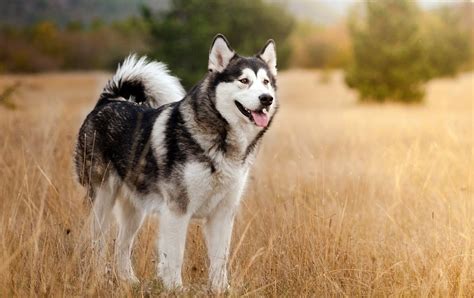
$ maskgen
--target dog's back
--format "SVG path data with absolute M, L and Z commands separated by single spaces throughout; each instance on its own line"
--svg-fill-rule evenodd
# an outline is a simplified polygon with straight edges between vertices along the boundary
M 96 190 L 100 185 L 104 184 L 112 172 L 141 192 L 150 192 L 149 186 L 143 181 L 154 181 L 158 174 L 153 154 L 150 147 L 150 136 L 154 122 L 164 107 L 174 104 L 184 96 L 184 91 L 177 78 L 170 75 L 165 65 L 158 62 L 148 62 L 145 57 L 139 59 L 134 55 L 130 55 L 118 69 L 115 75 L 106 85 L 93 111 L 88 115 L 80 129 L 74 157 L 76 172 L 80 184 L 86 187 L 89 198 L 94 199 L 96 194 Z

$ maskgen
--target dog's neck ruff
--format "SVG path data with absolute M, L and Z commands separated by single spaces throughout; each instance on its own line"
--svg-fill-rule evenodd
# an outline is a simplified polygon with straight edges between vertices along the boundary
M 249 159 L 258 143 L 259 140 L 268 127 L 263 129 L 259 129 L 252 127 L 254 131 L 250 130 L 246 127 L 239 125 L 231 125 L 219 112 L 215 107 L 212 89 L 208 83 L 207 78 L 191 89 L 185 99 L 180 103 L 184 121 L 186 126 L 196 138 L 197 142 L 206 153 L 212 158 L 217 155 L 245 164 Z

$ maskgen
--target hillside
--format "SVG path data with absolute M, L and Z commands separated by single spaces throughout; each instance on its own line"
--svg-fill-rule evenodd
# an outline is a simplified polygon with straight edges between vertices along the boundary
M 21 25 L 30 25 L 36 22 L 47 19 L 52 20 L 61 25 L 64 25 L 72 21 L 78 21 L 88 23 L 96 19 L 100 19 L 107 21 L 122 19 L 130 16 L 139 15 L 141 6 L 146 5 L 151 7 L 156 10 L 165 9 L 168 5 L 170 1 L 136 0 L 16 0 L 14 1 L 0 1 L 0 24 Z

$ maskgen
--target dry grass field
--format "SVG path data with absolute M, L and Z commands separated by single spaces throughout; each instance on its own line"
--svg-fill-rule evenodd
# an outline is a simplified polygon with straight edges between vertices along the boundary
M 281 110 L 262 147 L 242 204 L 233 235 L 231 265 L 231 296 L 405 296 L 412 297 L 443 296 L 473 297 L 474 293 L 473 103 L 474 73 L 464 74 L 454 79 L 436 80 L 427 85 L 427 103 L 417 106 L 356 104 L 356 94 L 344 87 L 341 73 L 332 73 L 329 82 L 323 83 L 319 73 L 295 70 L 281 73 L 279 78 Z M 108 75 L 101 73 L 73 73 L 30 76 L 0 76 L 0 91 L 17 80 L 24 82 L 12 100 L 18 106 L 14 111 L 0 106 L 0 296 L 146 296 L 164 293 L 155 273 L 155 222 L 151 217 L 143 227 L 134 249 L 134 264 L 142 285 L 133 287 L 119 282 L 111 275 L 103 275 L 104 268 L 93 268 L 89 252 L 76 249 L 88 209 L 83 190 L 76 185 L 72 177 L 71 153 L 80 123 L 95 101 Z M 206 295 L 207 261 L 199 223 L 195 223 L 189 229 L 184 275 L 185 284 L 189 287 L 187 295 Z

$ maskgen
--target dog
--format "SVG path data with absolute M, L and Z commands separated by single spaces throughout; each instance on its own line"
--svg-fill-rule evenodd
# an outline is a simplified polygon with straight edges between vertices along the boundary
M 74 155 L 75 170 L 80 184 L 84 186 L 92 204 L 91 219 L 92 235 L 99 247 L 103 246 L 104 236 L 114 215 L 118 223 L 118 234 L 115 245 L 116 271 L 119 278 L 133 282 L 139 282 L 132 268 L 131 255 L 134 238 L 147 214 L 159 214 L 158 274 L 167 289 L 182 288 L 181 272 L 188 224 L 194 219 L 202 220 L 209 261 L 209 284 L 212 290 L 222 291 L 229 287 L 227 268 L 234 219 L 253 163 L 263 136 L 270 126 L 278 109 L 276 94 L 277 59 L 274 40 L 269 40 L 258 54 L 249 58 L 237 54 L 223 35 L 217 34 L 210 48 L 207 75 L 186 94 L 177 77 L 171 75 L 165 65 L 132 55 L 126 58 L 106 85 L 94 108 L 87 116 L 80 129 Z

